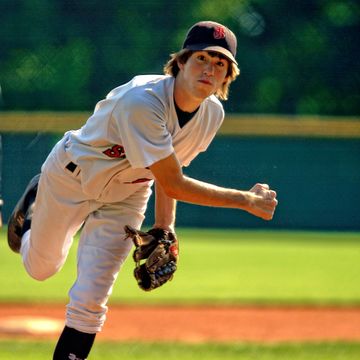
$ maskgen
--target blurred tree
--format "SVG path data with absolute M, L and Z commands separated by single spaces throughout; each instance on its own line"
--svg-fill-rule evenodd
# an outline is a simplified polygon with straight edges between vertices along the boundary
M 359 43 L 357 39 L 360 28 L 360 8 L 359 3 L 351 0 L 340 1 L 336 0 L 318 0 L 295 2 L 288 0 L 272 2 L 262 0 L 224 1 L 225 6 L 215 12 L 217 1 L 209 0 L 201 9 L 206 17 L 212 13 L 217 14 L 216 18 L 228 24 L 239 36 L 238 57 L 242 73 L 239 80 L 232 86 L 232 93 L 236 93 L 237 102 L 232 99 L 227 104 L 228 110 L 236 112 L 251 112 L 328 114 L 339 115 L 359 115 L 360 99 L 359 88 L 360 82 Z
M 242 75 L 232 86 L 230 100 L 224 105 L 231 112 L 348 115 L 359 115 L 360 97 L 359 93 L 360 73 L 358 33 L 360 29 L 360 4 L 354 0 L 317 0 L 296 2 L 288 0 L 280 0 L 273 2 L 262 0 L 222 0 L 221 4 L 214 0 L 153 1 L 137 0 L 130 2 L 115 0 L 100 1 L 96 0 L 0 0 L 0 83 L 3 93 L 3 109 L 23 109 L 88 110 L 112 88 L 141 73 L 160 73 L 170 53 L 178 50 L 182 43 L 185 32 L 194 22 L 207 19 L 225 23 L 239 36 L 238 57 Z

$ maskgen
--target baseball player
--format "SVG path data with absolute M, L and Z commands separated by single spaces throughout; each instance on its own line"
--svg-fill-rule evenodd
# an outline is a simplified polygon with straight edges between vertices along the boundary
M 112 90 L 102 101 L 98 102 L 92 115 L 81 129 L 67 132 L 55 146 L 42 166 L 41 174 L 32 179 L 14 210 L 8 224 L 8 242 L 12 250 L 21 254 L 25 268 L 31 277 L 43 281 L 58 272 L 64 264 L 75 234 L 81 229 L 78 251 L 77 278 L 69 293 L 65 327 L 56 346 L 53 359 L 87 359 L 96 335 L 103 327 L 107 310 L 107 302 L 120 269 L 134 243 L 125 235 L 125 229 L 130 232 L 141 228 L 148 200 L 154 183 L 155 199 L 155 218 L 153 230 L 175 234 L 176 200 L 202 205 L 240 209 L 266 220 L 272 219 L 277 204 L 276 193 L 265 184 L 256 184 L 248 191 L 220 187 L 185 176 L 182 171 L 201 152 L 206 150 L 224 120 L 224 111 L 220 100 L 227 100 L 230 83 L 240 74 L 235 57 L 237 41 L 233 32 L 219 23 L 204 21 L 193 25 L 187 33 L 182 49 L 172 56 L 164 68 L 164 75 L 151 75 L 137 76 L 127 83 Z

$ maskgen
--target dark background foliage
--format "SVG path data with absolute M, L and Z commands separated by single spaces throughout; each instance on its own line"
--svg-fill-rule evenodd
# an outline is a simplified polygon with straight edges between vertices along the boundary
M 203 1 L 197 0 L 167 1 L 74 0 L 0 0 L 0 63 L 1 109 L 6 110 L 89 110 L 114 87 L 127 81 L 135 75 L 147 73 L 160 73 L 170 53 L 180 50 L 186 30 L 194 23 L 201 20 L 212 20 L 224 23 L 238 35 L 238 59 L 242 75 L 232 86 L 230 99 L 225 105 L 227 112 L 246 113 L 272 113 L 338 115 L 358 115 L 360 100 L 359 90 L 360 70 L 359 54 L 360 6 L 356 0 L 271 1 L 259 0 L 242 0 Z

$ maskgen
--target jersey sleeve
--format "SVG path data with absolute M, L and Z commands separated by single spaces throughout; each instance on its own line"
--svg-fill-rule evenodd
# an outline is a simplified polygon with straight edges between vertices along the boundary
M 113 116 L 121 138 L 121 142 L 125 150 L 125 155 L 132 168 L 145 168 L 160 160 L 165 158 L 174 152 L 171 135 L 168 130 L 166 124 L 166 113 L 165 106 L 155 96 L 146 93 L 140 94 L 130 92 L 127 96 L 119 101 L 114 109 Z

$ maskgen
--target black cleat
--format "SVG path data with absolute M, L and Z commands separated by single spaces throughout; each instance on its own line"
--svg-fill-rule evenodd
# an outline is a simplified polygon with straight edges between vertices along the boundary
M 22 196 L 16 205 L 9 219 L 8 224 L 8 244 L 12 251 L 19 253 L 21 245 L 21 239 L 24 232 L 23 228 L 25 220 L 29 221 L 32 214 L 33 204 L 34 204 L 37 192 L 40 175 L 40 173 L 31 179 Z

